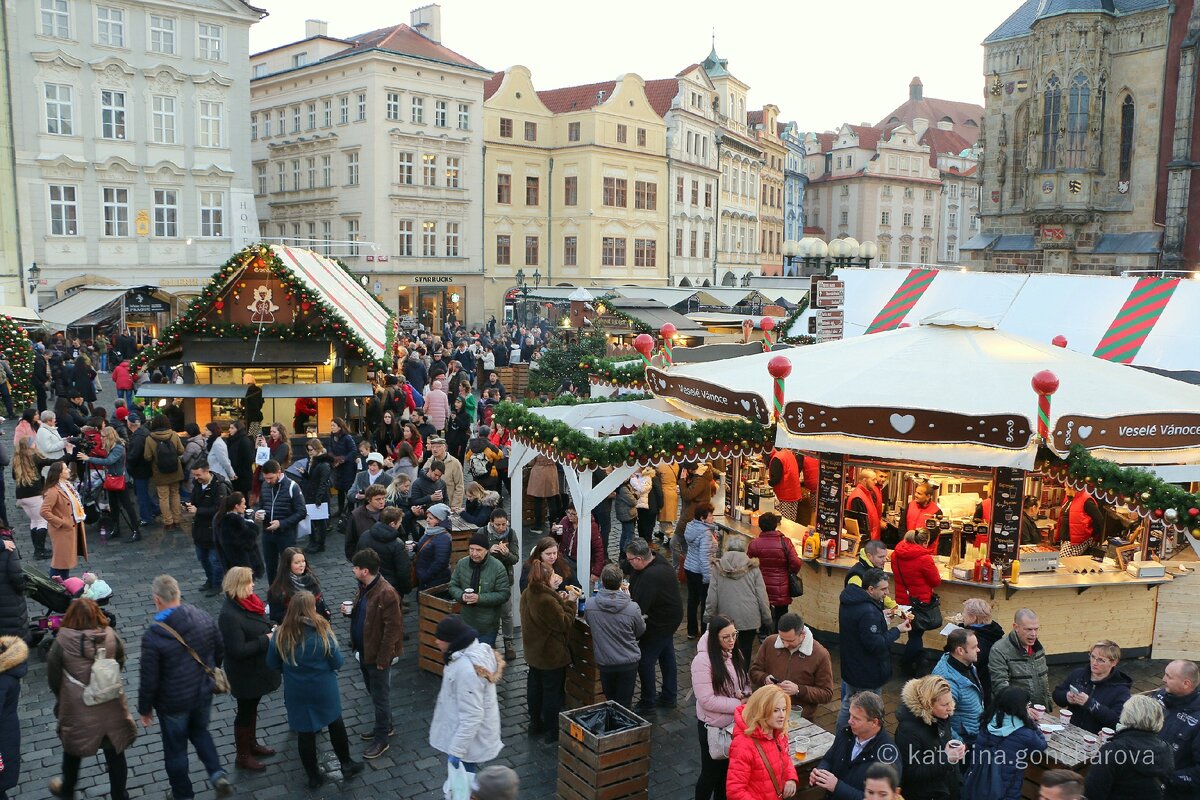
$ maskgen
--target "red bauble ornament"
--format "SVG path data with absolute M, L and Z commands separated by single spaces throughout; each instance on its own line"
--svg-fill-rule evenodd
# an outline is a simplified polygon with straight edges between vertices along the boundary
M 1200 508 L 1193 507 L 1188 509 L 1189 515 L 1193 517 L 1200 516 Z
M 760 329 L 765 332 L 769 332 L 774 330 L 776 326 L 775 320 L 770 317 L 764 317 L 760 323 Z
M 1068 344 L 1068 339 L 1064 335 L 1060 334 L 1053 337 L 1052 342 L 1053 345 L 1062 348 L 1066 348 Z
M 1052 395 L 1058 390 L 1060 383 L 1058 378 L 1051 370 L 1042 370 L 1035 374 L 1031 381 L 1031 385 L 1037 394 L 1042 395 Z
M 1152 511 L 1152 515 L 1157 519 L 1161 519 L 1164 515 L 1164 510 L 1160 508 L 1157 508 Z
M 224 301 L 219 300 L 214 303 L 214 307 L 218 310 L 222 310 L 224 307 Z
M 633 345 L 636 351 L 643 355 L 644 357 L 649 358 L 655 344 L 655 340 L 650 334 L 642 333 L 637 336 L 633 341 Z
M 769 373 L 773 378 L 780 379 L 787 378 L 791 373 L 792 369 L 792 365 L 789 359 L 781 354 L 772 358 L 768 363 L 767 368 Z
M 669 322 L 662 324 L 659 333 L 665 339 L 671 338 L 676 334 L 677 330 L 675 325 Z

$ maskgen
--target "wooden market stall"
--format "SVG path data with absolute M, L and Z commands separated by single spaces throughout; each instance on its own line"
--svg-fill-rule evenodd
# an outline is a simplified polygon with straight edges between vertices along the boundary
M 143 349 L 133 364 L 140 369 L 157 364 L 184 365 L 191 380 L 188 384 L 141 387 L 138 392 L 141 397 L 181 398 L 187 418 L 203 427 L 208 421 L 239 419 L 250 382 L 262 388 L 264 421 L 292 422 L 296 397 L 315 398 L 319 414 L 309 422 L 325 432 L 334 416 L 360 418 L 363 398 L 373 393 L 366 372 L 392 362 L 397 317 L 363 287 L 343 264 L 310 251 L 277 245 L 251 245 L 222 265 L 199 295 L 153 346 Z

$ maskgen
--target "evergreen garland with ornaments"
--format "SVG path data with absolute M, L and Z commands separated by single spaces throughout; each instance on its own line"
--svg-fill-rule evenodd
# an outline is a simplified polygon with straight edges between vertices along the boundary
M 579 367 L 587 372 L 590 381 L 599 385 L 608 385 L 624 388 L 645 389 L 647 385 L 645 378 L 645 366 L 639 358 L 630 364 L 630 357 L 617 358 L 588 356 L 580 360 Z
M 10 317 L 6 315 L 0 318 L 0 345 L 12 371 L 12 378 L 9 388 L 15 409 L 23 409 L 34 406 L 36 401 L 32 378 L 35 355 L 32 344 L 25 329 Z
M 361 360 L 377 369 L 384 369 L 390 358 L 374 358 L 364 338 L 341 312 L 295 274 L 269 246 L 260 243 L 249 246 L 232 257 L 212 276 L 199 295 L 172 324 L 165 329 L 156 344 L 145 348 L 132 359 L 130 368 L 138 370 L 155 360 L 165 349 L 179 344 L 183 335 L 190 334 L 248 341 L 259 336 L 285 341 L 330 340 L 344 344 L 348 356 Z M 222 312 L 225 302 L 221 297 L 234 281 L 238 282 L 231 292 L 236 300 L 246 284 L 239 273 L 250 267 L 268 267 L 280 283 L 289 300 L 295 298 L 298 311 L 294 323 L 274 323 L 261 325 L 214 322 L 206 318 L 210 309 Z M 389 323 L 384 353 L 393 354 L 397 327 Z M 331 259 L 353 280 L 357 280 L 347 265 L 338 259 Z M 392 312 L 374 295 L 374 300 L 392 317 Z
M 809 307 L 809 302 L 806 296 L 777 328 L 780 332 L 778 341 L 786 344 L 801 345 L 814 344 L 816 341 L 815 337 L 808 335 L 789 335 L 792 328 Z

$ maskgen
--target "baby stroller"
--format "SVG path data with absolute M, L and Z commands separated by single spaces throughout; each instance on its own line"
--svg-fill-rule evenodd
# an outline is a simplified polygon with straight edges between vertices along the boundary
M 61 582 L 35 567 L 23 564 L 22 569 L 25 576 L 25 591 L 27 598 L 36 601 L 48 610 L 47 614 L 30 619 L 30 641 L 43 657 L 48 653 L 70 603 L 79 595 L 73 593 Z M 96 601 L 100 607 L 109 605 L 110 596 Z M 106 611 L 111 626 L 115 627 L 115 615 Z

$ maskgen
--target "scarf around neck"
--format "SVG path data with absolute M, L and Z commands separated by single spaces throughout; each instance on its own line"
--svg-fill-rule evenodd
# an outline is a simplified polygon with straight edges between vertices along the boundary
M 251 594 L 246 597 L 236 601 L 242 608 L 253 614 L 260 615 L 265 615 L 265 606 L 263 600 L 259 598 L 256 594 Z

